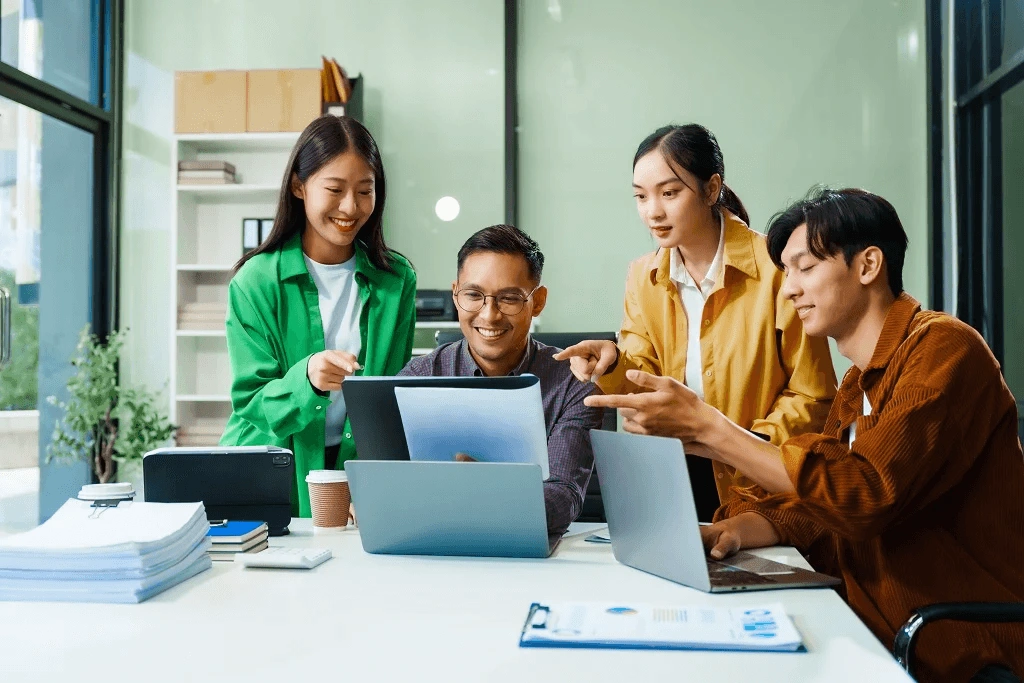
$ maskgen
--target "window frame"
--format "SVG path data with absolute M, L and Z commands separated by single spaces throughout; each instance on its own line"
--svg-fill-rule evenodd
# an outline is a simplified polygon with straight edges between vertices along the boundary
M 122 132 L 121 128 L 122 114 L 124 35 L 124 0 L 91 0 L 92 13 L 97 20 L 92 36 L 94 55 L 93 89 L 98 90 L 99 105 L 88 102 L 10 65 L 0 61 L 0 96 L 93 134 L 94 143 L 93 248 L 92 301 L 91 321 L 94 334 L 104 337 L 118 325 L 118 251 L 120 209 Z

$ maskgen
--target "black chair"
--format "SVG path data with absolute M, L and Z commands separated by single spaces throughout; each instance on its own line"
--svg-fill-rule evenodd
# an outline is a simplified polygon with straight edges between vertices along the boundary
M 600 340 L 617 341 L 617 334 L 613 332 L 578 333 L 574 332 L 535 332 L 532 336 L 541 343 L 563 349 L 585 340 Z M 598 475 L 595 467 L 590 478 L 580 516 L 576 521 L 585 522 L 606 523 Z M 462 331 L 445 329 L 435 332 L 435 341 L 438 346 L 463 339 Z M 609 431 L 617 431 L 617 410 L 605 410 L 601 429 Z
M 937 603 L 919 608 L 913 612 L 908 620 L 897 633 L 894 640 L 893 653 L 898 662 L 912 676 L 913 658 L 917 635 L 924 626 L 935 621 L 946 620 L 991 623 L 1024 623 L 1024 603 L 990 602 L 962 602 L 958 603 Z

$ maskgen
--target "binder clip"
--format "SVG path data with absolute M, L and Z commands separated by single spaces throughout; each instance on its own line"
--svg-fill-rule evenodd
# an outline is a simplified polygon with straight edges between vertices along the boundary
M 90 518 L 98 517 L 104 509 L 118 506 L 121 502 L 134 500 L 135 494 L 133 485 L 129 482 L 121 483 L 93 484 L 84 485 L 77 495 L 78 500 L 92 501 L 91 508 L 96 508 Z

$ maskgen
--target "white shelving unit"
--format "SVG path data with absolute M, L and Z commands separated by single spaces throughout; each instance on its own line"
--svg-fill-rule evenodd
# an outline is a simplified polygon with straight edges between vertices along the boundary
M 170 316 L 172 332 L 170 362 L 171 420 L 182 427 L 178 445 L 199 445 L 216 443 L 230 414 L 231 375 L 223 324 L 213 329 L 180 329 L 178 314 L 180 306 L 187 303 L 226 304 L 228 284 L 234 264 L 242 255 L 241 239 L 243 218 L 268 218 L 274 215 L 283 172 L 290 152 L 298 138 L 298 133 L 241 133 L 237 134 L 187 134 L 175 136 L 171 169 L 173 224 L 171 233 L 172 279 L 175 284 Z M 231 185 L 178 185 L 177 180 L 178 160 L 226 160 L 235 166 L 238 183 Z

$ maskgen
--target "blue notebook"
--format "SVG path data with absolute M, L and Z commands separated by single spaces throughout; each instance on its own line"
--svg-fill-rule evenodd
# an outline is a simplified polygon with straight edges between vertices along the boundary
M 226 520 L 221 522 L 211 521 L 208 536 L 214 544 L 241 544 L 257 536 L 269 532 L 266 522 L 256 521 Z

